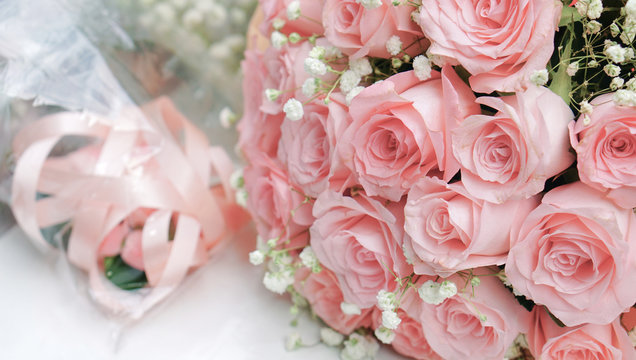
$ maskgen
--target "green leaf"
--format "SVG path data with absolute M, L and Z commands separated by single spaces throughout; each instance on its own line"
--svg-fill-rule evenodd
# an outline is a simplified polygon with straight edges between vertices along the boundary
M 571 36 L 559 58 L 560 60 L 560 64 L 555 75 L 554 75 L 550 84 L 549 89 L 558 95 L 564 100 L 566 104 L 570 105 L 570 92 L 572 89 L 572 82 L 570 77 L 567 73 L 567 68 L 570 63 L 562 60 L 565 59 L 570 59 L 572 46 L 573 37 Z
M 104 268 L 105 276 L 116 286 L 124 290 L 135 290 L 144 287 L 148 282 L 145 272 L 134 268 L 129 265 L 119 255 L 111 257 L 106 257 L 104 260 Z
M 566 26 L 572 23 L 579 21 L 583 18 L 578 12 L 576 8 L 567 6 L 564 6 L 562 10 L 560 21 L 558 25 L 560 27 Z
M 61 242 L 62 247 L 65 251 L 67 249 L 70 236 L 71 232 L 71 228 L 68 221 L 40 229 L 40 231 L 44 239 L 51 245 L 56 248 L 58 248 Z

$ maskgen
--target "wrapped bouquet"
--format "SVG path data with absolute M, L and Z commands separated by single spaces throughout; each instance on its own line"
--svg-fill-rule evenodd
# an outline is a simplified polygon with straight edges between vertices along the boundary
M 134 77 L 144 76 L 125 71 L 100 47 L 100 40 L 78 20 L 86 9 L 82 1 L 11 1 L 0 3 L 0 80 L 2 95 L 31 102 L 41 110 L 22 113 L 15 127 L 11 121 L 11 132 L 2 135 L 13 138 L 10 151 L 12 183 L 10 203 L 16 221 L 36 245 L 46 251 L 56 248 L 63 253 L 80 281 L 94 300 L 110 315 L 126 322 L 138 319 L 174 291 L 187 275 L 204 264 L 233 230 L 238 229 L 247 217 L 234 201 L 235 197 L 230 181 L 234 164 L 223 148 L 210 145 L 207 136 L 181 113 L 168 96 L 150 96 L 142 91 L 144 83 L 137 84 Z M 124 34 L 116 24 L 104 34 L 120 51 L 128 46 L 137 50 L 127 35 L 112 38 L 112 34 Z
M 487 1 L 465 0 L 260 0 L 262 19 L 259 30 L 271 45 L 248 49 L 244 63 L 244 115 L 239 125 L 239 146 L 247 162 L 238 195 L 255 220 L 259 246 L 250 256 L 251 262 L 268 266 L 262 282 L 271 291 L 291 294 L 294 315 L 307 306 L 326 325 L 321 333 L 324 343 L 341 347 L 341 359 L 371 359 L 378 348 L 375 338 L 404 355 L 418 359 L 635 358 L 632 304 L 636 303 L 636 161 L 636 92 L 634 40 L 636 33 L 636 0 L 523 0 Z M 303 346 L 302 338 L 292 336 L 288 348 Z

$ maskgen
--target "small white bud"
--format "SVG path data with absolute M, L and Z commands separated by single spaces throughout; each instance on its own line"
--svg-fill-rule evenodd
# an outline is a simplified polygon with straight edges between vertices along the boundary
M 624 80 L 623 79 L 619 77 L 614 77 L 616 78 L 613 78 L 610 84 L 610 89 L 614 91 L 615 91 L 623 86 L 624 82 Z
M 302 37 L 297 32 L 293 32 L 289 34 L 288 38 L 289 42 L 294 44 L 297 43 L 302 40 Z
M 236 114 L 228 107 L 224 107 L 221 111 L 219 115 L 219 119 L 221 124 L 224 128 L 228 129 L 234 124 L 235 124 L 238 119 Z
M 611 25 L 610 23 L 610 33 L 612 37 L 615 37 L 619 35 L 621 31 L 619 26 L 614 21 Z
M 413 60 L 413 64 L 414 72 L 417 78 L 423 81 L 427 80 L 431 77 L 431 73 L 432 69 L 430 60 L 426 56 L 418 55 Z
M 438 305 L 442 303 L 446 299 L 447 298 L 440 294 L 440 284 L 432 281 L 433 280 L 428 280 L 418 289 L 418 293 L 421 299 L 425 302 L 429 304 Z
M 204 23 L 204 17 L 202 13 L 193 7 L 192 9 L 187 10 L 182 17 L 182 21 L 184 25 L 187 29 L 192 29 Z
M 341 310 L 344 314 L 349 315 L 360 315 L 361 313 L 361 309 L 355 304 L 348 303 L 344 302 L 343 301 L 340 305 Z
M 270 38 L 272 46 L 273 46 L 277 49 L 279 49 L 283 47 L 288 41 L 288 39 L 285 35 L 278 31 L 273 31 Z
M 249 253 L 249 260 L 251 264 L 256 266 L 260 265 L 264 262 L 265 256 L 265 255 L 262 251 L 258 250 L 255 250 Z
M 298 0 L 294 0 L 287 5 L 286 12 L 288 19 L 293 21 L 299 18 L 301 14 L 300 3 Z
M 294 283 L 294 275 L 292 271 L 288 270 L 277 272 L 266 272 L 266 273 L 263 279 L 263 283 L 267 289 L 275 293 L 279 294 L 283 294 L 289 286 Z
M 272 21 L 272 26 L 274 30 L 280 30 L 284 27 L 286 23 L 285 20 L 278 18 L 277 18 Z
M 320 79 L 316 78 L 309 78 L 304 81 L 304 82 L 301 89 L 303 95 L 307 97 L 312 97 L 317 91 Z
M 285 348 L 287 351 L 292 351 L 301 348 L 303 344 L 301 336 L 297 333 L 293 333 L 289 335 L 286 337 Z
M 613 100 L 616 105 L 621 106 L 629 106 L 633 107 L 636 106 L 636 92 L 631 90 L 626 90 L 622 89 L 616 91 L 613 96 Z
M 402 50 L 402 42 L 400 38 L 396 35 L 393 35 L 386 43 L 386 48 L 390 55 L 395 56 L 399 54 Z
M 283 110 L 289 120 L 294 121 L 300 120 L 304 116 L 304 112 L 302 103 L 294 98 L 290 98 L 283 107 Z
M 374 9 L 382 5 L 382 0 L 356 0 L 356 2 L 361 3 L 365 9 L 370 10 Z
M 619 66 L 612 64 L 606 64 L 603 69 L 606 74 L 611 77 L 615 77 L 619 75 L 621 70 Z
M 299 255 L 299 257 L 301 261 L 304 266 L 309 268 L 313 268 L 319 265 L 319 261 L 316 256 L 311 247 L 312 246 L 306 246 Z
M 537 70 L 532 73 L 530 77 L 530 81 L 534 84 L 538 86 L 542 86 L 546 84 L 549 78 L 548 72 L 547 69 L 540 69 L 542 70 Z
M 479 277 L 472 277 L 471 279 L 471 283 L 472 287 L 478 287 L 481 283 L 481 281 Z
M 232 173 L 229 180 L 230 181 L 230 185 L 235 189 L 240 189 L 244 187 L 244 183 L 243 170 L 242 168 L 239 168 Z
M 395 293 L 384 290 L 380 290 L 376 296 L 379 309 L 385 311 L 392 311 L 396 309 L 397 305 L 397 299 Z
M 455 283 L 447 280 L 442 282 L 439 289 L 440 293 L 440 295 L 444 297 L 444 298 L 448 298 L 452 297 L 456 295 L 458 290 Z
M 307 73 L 313 76 L 321 76 L 327 73 L 327 66 L 321 60 L 311 57 L 309 57 L 304 60 L 304 68 Z
M 388 329 L 394 330 L 398 327 L 401 322 L 401 320 L 396 312 L 395 312 L 391 310 L 386 310 L 382 312 L 382 325 Z
M 326 53 L 327 52 L 325 48 L 321 46 L 315 46 L 310 50 L 309 55 L 309 57 L 312 58 L 317 59 L 321 59 L 325 57 Z
M 567 75 L 571 77 L 574 76 L 579 69 L 579 62 L 572 62 L 574 63 L 570 63 L 566 69 L 566 71 Z
M 606 47 L 603 52 L 609 59 L 610 60 L 615 63 L 622 63 L 625 61 L 626 57 L 626 49 L 621 46 L 622 45 L 617 44 L 613 44 Z
M 628 17 L 635 19 L 636 19 L 636 0 L 628 0 L 626 4 L 624 6 L 625 15 Z
M 352 70 L 346 70 L 342 75 L 340 81 L 340 88 L 343 93 L 347 94 L 360 83 L 361 79 L 359 74 Z
M 589 34 L 595 34 L 599 32 L 600 32 L 602 25 L 601 23 L 595 20 L 591 20 L 593 21 L 588 22 L 586 26 L 586 32 Z
M 275 101 L 279 98 L 282 93 L 280 90 L 268 88 L 269 89 L 265 89 L 265 97 L 270 101 Z
M 248 193 L 245 189 L 240 189 L 235 192 L 235 202 L 240 206 L 245 208 L 247 207 Z
M 391 344 L 395 338 L 396 334 L 390 329 L 380 326 L 374 332 L 375 335 L 382 343 L 387 344 Z
M 371 74 L 373 70 L 368 58 L 367 57 L 363 57 L 358 59 L 352 60 L 349 61 L 349 68 L 361 77 L 366 76 Z
M 350 106 L 351 103 L 354 98 L 358 95 L 359 95 L 362 90 L 364 90 L 364 87 L 360 86 L 357 86 L 352 89 L 352 90 L 348 92 L 345 99 L 347 106 Z
M 332 329 L 327 327 L 323 327 L 322 329 L 321 327 L 320 333 L 321 341 L 327 345 L 333 347 L 338 346 L 343 343 L 344 337 L 344 336 L 336 331 Z

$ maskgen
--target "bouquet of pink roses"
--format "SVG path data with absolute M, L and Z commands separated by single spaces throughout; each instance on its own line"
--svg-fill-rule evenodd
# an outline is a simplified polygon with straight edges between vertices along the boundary
M 321 333 L 324 343 L 341 347 L 343 359 L 371 359 L 378 347 L 374 339 L 393 346 L 397 352 L 416 359 L 589 358 L 636 359 L 636 352 L 628 334 L 635 323 L 624 315 L 636 301 L 636 214 L 636 98 L 634 38 L 636 34 L 636 1 L 632 0 L 528 0 L 516 1 L 438 0 L 406 1 L 374 0 L 260 0 L 263 19 L 259 29 L 272 46 L 247 50 L 244 64 L 244 115 L 241 121 L 239 145 L 248 164 L 244 171 L 244 186 L 239 192 L 254 220 L 259 234 L 258 247 L 249 257 L 253 264 L 267 263 L 263 284 L 275 293 L 291 293 L 293 314 L 306 305 L 326 326 Z M 304 345 L 294 336 L 288 345 L 292 348 Z

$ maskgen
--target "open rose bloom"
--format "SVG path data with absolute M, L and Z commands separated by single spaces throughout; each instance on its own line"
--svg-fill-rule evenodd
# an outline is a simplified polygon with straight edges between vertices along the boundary
M 636 35 L 636 0 L 605 9 L 600 1 L 522 0 L 426 0 L 413 2 L 380 0 L 260 1 L 266 20 L 257 27 L 272 46 L 249 50 L 244 64 L 246 97 L 239 147 L 248 163 L 245 173 L 248 212 L 252 213 L 261 241 L 250 257 L 254 264 L 266 263 L 265 286 L 276 293 L 290 292 L 295 312 L 306 305 L 325 325 L 346 337 L 322 339 L 326 344 L 341 347 L 341 359 L 372 359 L 375 347 L 361 340 L 371 337 L 414 359 L 633 359 L 628 333 L 635 339 L 633 306 L 636 302 L 636 196 L 636 81 L 630 77 L 636 64 L 636 55 L 628 45 Z M 588 55 L 587 41 L 595 44 L 596 55 Z

